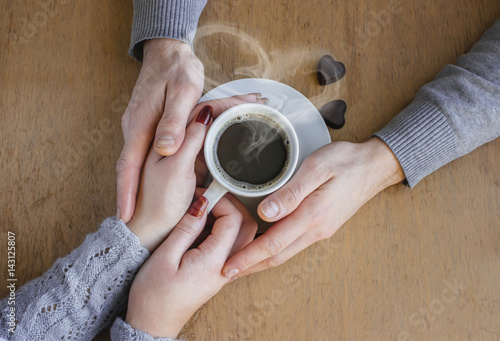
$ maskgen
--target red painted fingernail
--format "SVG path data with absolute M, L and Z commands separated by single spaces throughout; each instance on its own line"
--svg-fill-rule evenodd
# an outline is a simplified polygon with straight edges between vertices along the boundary
M 195 217 L 199 217 L 202 216 L 208 206 L 208 198 L 207 200 L 204 196 L 200 196 L 195 202 L 191 203 L 193 204 L 189 207 L 188 212 L 189 214 Z
M 213 114 L 213 108 L 209 105 L 208 105 L 204 107 L 203 108 L 198 115 L 196 119 L 196 122 L 202 123 L 204 125 L 208 125 Z

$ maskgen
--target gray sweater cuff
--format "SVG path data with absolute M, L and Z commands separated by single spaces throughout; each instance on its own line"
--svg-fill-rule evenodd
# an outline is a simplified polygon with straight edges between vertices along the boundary
M 111 341 L 117 340 L 122 341 L 132 340 L 137 341 L 177 341 L 169 338 L 155 338 L 150 335 L 138 330 L 134 329 L 128 324 L 120 318 L 117 318 L 114 323 L 111 329 Z
M 14 334 L 10 335 L 4 327 L 9 319 L 9 307 L 4 300 L 0 302 L 0 336 L 12 340 L 48 340 L 91 339 L 101 330 L 111 323 L 117 314 L 125 305 L 129 289 L 139 268 L 145 261 L 149 255 L 148 251 L 141 245 L 138 239 L 121 220 L 110 218 L 104 221 L 98 231 L 87 236 L 82 244 L 65 257 L 59 258 L 45 274 L 20 288 L 16 293 L 16 318 L 18 322 Z
M 129 55 L 141 62 L 143 58 L 143 44 L 145 40 L 156 38 L 171 38 L 185 42 L 192 47 L 195 34 L 199 18 L 207 0 L 134 0 L 134 13 L 133 17 L 131 43 L 129 50 Z
M 424 100 L 415 100 L 386 125 L 383 129 L 374 134 L 385 142 L 393 152 L 401 165 L 409 185 L 412 189 L 423 178 L 455 158 L 457 146 L 457 139 L 448 121 L 438 108 L 429 102 Z

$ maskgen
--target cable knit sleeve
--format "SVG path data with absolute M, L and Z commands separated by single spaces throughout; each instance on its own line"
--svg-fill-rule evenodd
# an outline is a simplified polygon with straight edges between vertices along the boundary
M 150 335 L 134 329 L 120 318 L 117 318 L 114 323 L 111 329 L 111 337 L 112 341 L 125 341 L 129 340 L 138 341 L 180 341 L 169 338 L 155 338 Z
M 500 19 L 487 31 L 468 53 L 458 58 L 457 65 L 447 65 L 435 79 L 420 89 L 414 101 L 400 113 L 385 127 L 375 134 L 385 142 L 392 150 L 403 168 L 409 185 L 413 187 L 422 179 L 442 166 L 462 156 L 480 146 L 500 136 Z
M 15 292 L 15 313 L 16 327 L 14 333 L 9 333 L 7 326 L 11 319 L 10 308 L 6 300 L 0 301 L 0 337 L 9 340 L 90 340 L 113 321 L 117 313 L 125 306 L 129 288 L 139 267 L 143 264 L 149 255 L 148 251 L 142 246 L 137 238 L 124 223 L 111 217 L 103 222 L 97 233 L 89 234 L 81 245 L 66 257 L 58 259 L 44 275 L 28 283 Z
M 134 0 L 134 11 L 132 29 L 131 42 L 129 50 L 129 54 L 138 61 L 142 61 L 143 55 L 143 44 L 145 40 L 156 38 L 170 38 L 183 41 L 187 43 L 192 47 L 195 34 L 200 16 L 206 4 L 207 0 Z

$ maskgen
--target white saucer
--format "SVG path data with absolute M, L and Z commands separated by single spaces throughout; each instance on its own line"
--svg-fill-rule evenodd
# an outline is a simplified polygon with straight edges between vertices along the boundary
M 255 78 L 237 80 L 223 84 L 205 94 L 200 100 L 200 102 L 228 97 L 236 95 L 251 93 L 262 93 L 262 95 L 270 100 L 268 105 L 276 109 L 286 116 L 293 126 L 296 132 L 300 144 L 297 169 L 306 157 L 319 148 L 331 142 L 329 131 L 320 114 L 313 104 L 303 95 L 296 90 L 282 83 L 266 79 L 259 79 Z M 264 222 L 258 217 L 256 209 L 258 205 L 265 197 L 257 198 L 248 198 L 238 197 L 246 206 L 259 224 L 259 232 L 264 232 L 271 224 Z

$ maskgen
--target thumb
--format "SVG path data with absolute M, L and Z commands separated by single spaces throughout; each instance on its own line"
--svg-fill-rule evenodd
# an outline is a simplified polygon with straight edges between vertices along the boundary
M 145 132 L 138 132 L 130 133 L 124 130 L 124 134 L 130 134 L 130 136 L 126 136 L 124 147 L 118 160 L 116 165 L 117 177 L 117 219 L 122 219 L 126 224 L 132 218 L 136 204 L 136 198 L 138 191 L 141 172 L 151 143 L 152 131 L 148 134 Z
M 281 188 L 263 200 L 259 205 L 257 210 L 259 217 L 265 221 L 272 222 L 277 221 L 293 212 L 301 203 L 305 198 L 329 179 L 330 177 L 329 173 L 321 170 L 325 167 L 319 164 L 310 157 L 303 162 L 296 174 L 292 177 L 290 181 Z
M 191 169 L 196 161 L 195 160 L 203 145 L 208 126 L 210 123 L 213 116 L 213 109 L 211 105 L 206 105 L 201 110 L 194 121 L 189 125 L 186 131 L 184 141 L 176 154 L 181 160 L 181 164 L 190 165 Z
M 177 86 L 174 84 L 167 89 L 164 113 L 157 127 L 155 141 L 155 149 L 160 155 L 167 156 L 175 154 L 181 146 L 184 139 L 186 124 L 190 114 L 200 97 L 201 92 L 195 85 Z

